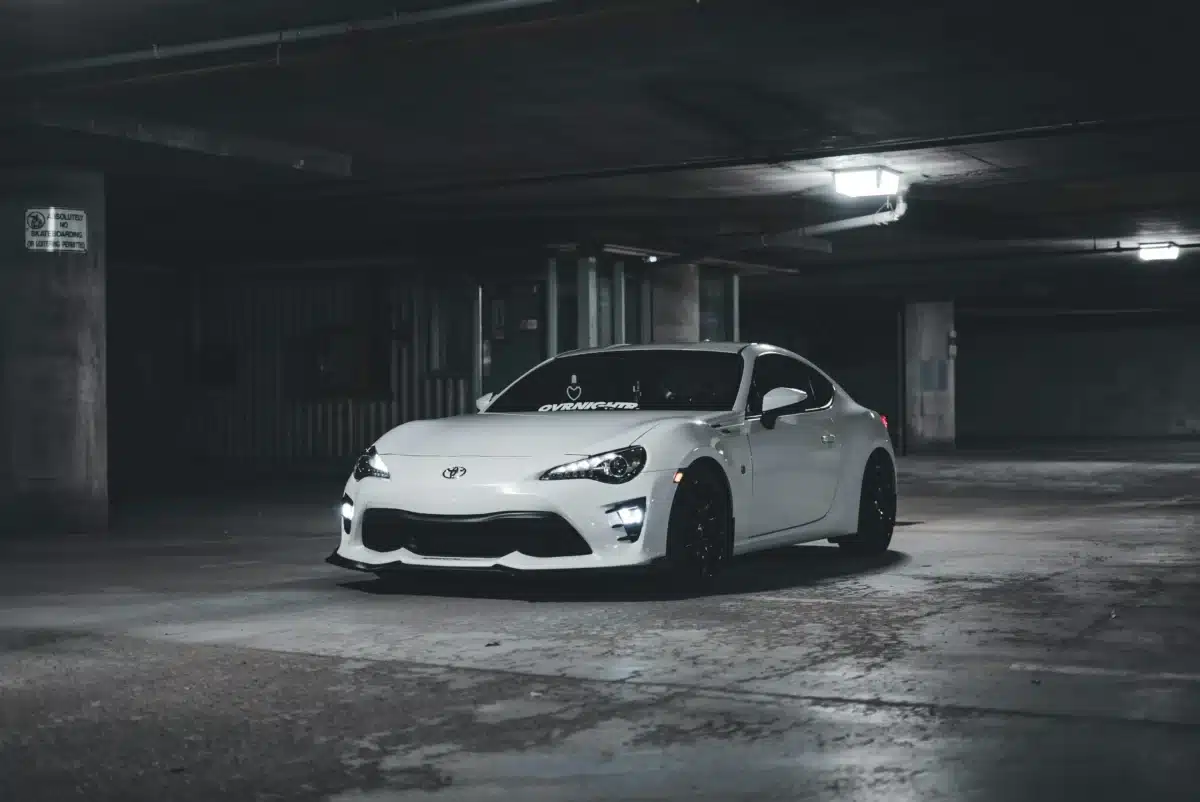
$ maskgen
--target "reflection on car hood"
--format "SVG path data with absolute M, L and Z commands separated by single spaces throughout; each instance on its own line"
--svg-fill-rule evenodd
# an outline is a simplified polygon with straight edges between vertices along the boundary
M 611 448 L 632 444 L 654 427 L 666 421 L 723 419 L 729 416 L 728 412 L 704 413 L 637 411 L 605 412 L 576 412 L 472 414 L 442 419 L 411 422 L 391 430 L 375 444 L 378 452 L 385 455 L 430 456 L 530 457 L 545 455 L 587 455 L 595 453 L 598 448 Z

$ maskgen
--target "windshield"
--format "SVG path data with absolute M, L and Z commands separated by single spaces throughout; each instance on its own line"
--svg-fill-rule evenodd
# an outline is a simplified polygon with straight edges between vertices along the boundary
M 736 353 L 687 350 L 627 350 L 612 352 L 596 352 L 560 357 L 532 371 L 501 394 L 488 408 L 487 412 L 533 412 L 617 410 L 716 411 L 733 410 L 744 368 L 742 356 Z

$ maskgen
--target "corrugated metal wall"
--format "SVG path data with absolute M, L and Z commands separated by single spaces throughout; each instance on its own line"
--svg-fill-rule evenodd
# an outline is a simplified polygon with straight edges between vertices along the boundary
M 110 265 L 107 278 L 108 358 L 107 402 L 108 406 L 110 492 L 115 499 L 139 491 L 149 475 L 172 470 L 181 448 L 180 418 L 190 405 L 193 389 L 186 373 L 189 365 L 187 315 L 180 313 L 181 292 L 174 273 L 161 270 L 131 268 Z
M 427 368 L 430 302 L 435 293 L 422 279 L 372 270 L 266 272 L 246 275 L 206 274 L 194 278 L 189 292 L 190 348 L 195 353 L 219 342 L 233 362 L 230 381 L 202 383 L 190 396 L 180 423 L 181 448 L 195 461 L 251 469 L 277 463 L 293 468 L 348 462 L 387 430 L 409 420 L 461 414 L 471 408 L 469 368 L 452 375 L 432 375 Z M 379 350 L 366 366 L 377 386 L 369 392 L 346 391 L 335 394 L 298 392 L 287 374 L 297 355 L 321 331 L 349 332 L 352 343 L 378 344 Z M 470 327 L 470 319 L 452 321 L 450 325 Z M 351 349 L 356 358 L 364 348 Z

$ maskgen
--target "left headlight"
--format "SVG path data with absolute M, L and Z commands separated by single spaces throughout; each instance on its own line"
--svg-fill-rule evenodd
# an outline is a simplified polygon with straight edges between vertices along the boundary
M 369 477 L 385 479 L 390 479 L 390 472 L 385 462 L 377 452 L 373 445 L 356 460 L 353 473 L 354 478 L 357 482 Z
M 541 480 L 590 479 L 610 484 L 622 484 L 631 480 L 639 474 L 646 464 L 647 456 L 645 449 L 638 445 L 625 448 L 588 457 L 552 468 L 541 476 Z

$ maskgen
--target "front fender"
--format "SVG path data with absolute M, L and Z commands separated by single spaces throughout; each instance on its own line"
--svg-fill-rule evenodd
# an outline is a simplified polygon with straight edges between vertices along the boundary
M 735 521 L 749 521 L 752 490 L 752 473 L 750 469 L 750 454 L 747 439 L 740 426 L 721 430 L 700 422 L 689 422 L 681 424 L 658 426 L 638 441 L 649 453 L 649 468 L 656 470 L 682 470 L 701 459 L 708 459 L 720 466 L 730 487 Z M 735 527 L 735 539 L 740 538 Z

